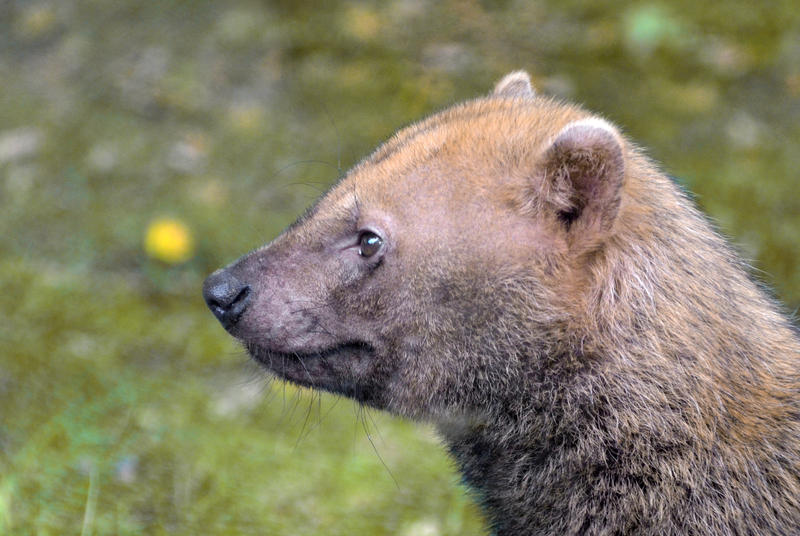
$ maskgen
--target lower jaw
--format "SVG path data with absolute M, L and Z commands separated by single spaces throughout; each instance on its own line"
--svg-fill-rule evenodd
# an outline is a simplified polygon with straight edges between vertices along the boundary
M 369 344 L 357 342 L 349 342 L 317 352 L 303 353 L 276 352 L 259 347 L 246 346 L 248 352 L 254 360 L 279 377 L 302 386 L 327 391 L 357 399 L 361 399 L 363 395 L 356 380 L 355 367 L 357 362 L 369 358 L 373 350 Z

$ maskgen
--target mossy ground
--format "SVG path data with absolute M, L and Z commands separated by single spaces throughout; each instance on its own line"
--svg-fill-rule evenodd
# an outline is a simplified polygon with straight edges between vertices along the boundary
M 198 292 L 204 275 L 274 236 L 347 167 L 398 127 L 447 104 L 485 92 L 508 70 L 528 68 L 539 90 L 584 103 L 621 126 L 688 187 L 790 309 L 800 304 L 800 15 L 793 2 L 640 3 L 401 0 L 393 2 L 155 2 L 72 0 L 0 3 L 0 310 L 0 534 L 481 534 L 480 516 L 430 429 L 356 407 L 350 402 L 266 381 L 206 311 Z M 186 226 L 194 236 L 191 259 L 177 265 L 144 253 L 148 225 L 165 216 Z

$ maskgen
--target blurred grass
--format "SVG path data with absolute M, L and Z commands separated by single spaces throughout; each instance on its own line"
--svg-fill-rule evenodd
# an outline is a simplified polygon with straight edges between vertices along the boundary
M 800 149 L 800 14 L 793 2 L 554 2 L 400 0 L 393 2 L 256 2 L 0 1 L 0 303 L 6 319 L 0 325 L 0 534 L 481 534 L 480 517 L 430 430 L 373 412 L 365 414 L 348 402 L 266 382 L 205 310 L 198 293 L 204 275 L 275 236 L 342 171 L 398 127 L 447 104 L 486 92 L 505 71 L 526 67 L 541 91 L 581 102 L 617 123 L 685 184 L 791 309 L 800 306 Z M 146 255 L 143 245 L 149 224 L 165 216 L 183 223 L 194 235 L 194 256 L 174 266 Z

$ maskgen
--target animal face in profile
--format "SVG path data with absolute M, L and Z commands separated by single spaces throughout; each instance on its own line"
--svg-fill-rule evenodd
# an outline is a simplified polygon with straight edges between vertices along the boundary
M 450 108 L 401 131 L 355 167 L 296 222 L 272 242 L 209 276 L 204 286 L 205 301 L 226 329 L 243 343 L 253 358 L 277 375 L 298 384 L 342 394 L 370 405 L 425 419 L 458 412 L 479 413 L 489 400 L 509 399 L 551 358 L 552 350 L 568 334 L 565 327 L 575 306 L 574 289 L 579 286 L 583 259 L 609 236 L 619 209 L 624 173 L 624 143 L 611 125 L 580 110 L 534 95 L 525 73 L 513 73 L 501 81 L 491 95 Z

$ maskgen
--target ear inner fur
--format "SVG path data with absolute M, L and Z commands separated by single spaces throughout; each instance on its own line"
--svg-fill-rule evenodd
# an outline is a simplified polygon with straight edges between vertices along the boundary
M 624 165 L 623 148 L 618 134 L 607 122 L 597 119 L 575 121 L 564 128 L 545 152 L 544 163 L 544 194 L 547 198 L 545 204 L 551 206 L 568 227 L 578 223 L 582 228 L 600 231 L 607 230 L 614 221 L 619 208 L 621 188 L 624 176 Z

